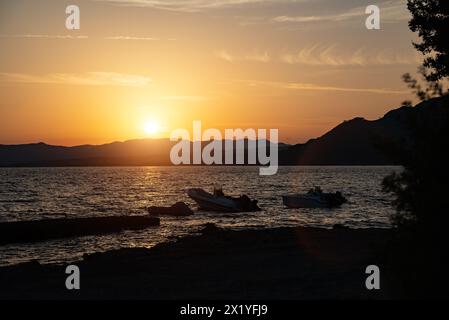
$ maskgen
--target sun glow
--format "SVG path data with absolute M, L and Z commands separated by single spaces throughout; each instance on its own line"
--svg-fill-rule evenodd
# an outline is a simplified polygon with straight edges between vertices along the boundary
M 158 122 L 153 120 L 148 120 L 150 121 L 145 122 L 143 126 L 143 131 L 148 135 L 154 135 L 160 132 L 160 126 Z

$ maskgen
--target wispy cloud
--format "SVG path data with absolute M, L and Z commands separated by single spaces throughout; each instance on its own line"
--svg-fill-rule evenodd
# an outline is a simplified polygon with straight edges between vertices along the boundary
M 131 40 L 148 41 L 155 41 L 160 40 L 159 38 L 149 37 L 145 37 L 127 36 L 109 36 L 104 38 L 104 39 L 111 40 Z
M 215 51 L 215 56 L 221 59 L 229 62 L 233 62 L 234 61 L 234 57 L 226 51 L 225 50 Z
M 364 48 L 359 48 L 353 51 L 348 52 L 348 49 L 342 50 L 336 44 L 328 45 L 322 45 L 317 44 L 300 49 L 298 52 L 285 52 L 278 54 L 271 54 L 266 51 L 239 55 L 233 54 L 226 50 L 220 50 L 213 53 L 218 58 L 228 62 L 234 62 L 251 61 L 263 63 L 267 63 L 272 61 L 290 64 L 300 64 L 316 66 L 354 66 L 387 65 L 413 65 L 419 63 L 421 58 L 418 53 L 399 53 L 389 49 L 377 50 L 375 51 Z
M 0 73 L 0 82 L 24 83 L 37 84 L 54 84 L 77 85 L 100 86 L 121 86 L 140 87 L 148 85 L 152 79 L 146 76 L 108 72 L 88 72 L 86 73 L 56 73 L 40 75 L 19 73 Z
M 300 16 L 286 16 L 286 15 L 274 17 L 272 20 L 274 22 L 296 22 L 300 23 L 330 21 L 334 21 L 334 22 L 347 20 L 351 19 L 355 17 L 359 17 L 365 14 L 365 8 L 360 7 L 360 8 L 353 9 L 347 12 L 337 14 L 329 15 L 322 15 Z
M 379 65 L 398 65 L 415 64 L 419 62 L 419 56 L 416 54 L 404 54 L 385 49 L 380 51 L 374 52 L 364 48 L 360 48 L 350 53 L 344 53 L 339 50 L 336 44 L 325 46 L 315 45 L 304 48 L 295 53 L 285 53 L 280 56 L 282 62 L 290 64 L 297 64 L 335 66 L 356 66 Z
M 302 49 L 295 53 L 285 53 L 281 55 L 281 61 L 290 64 L 298 64 L 336 66 L 356 66 L 379 65 L 415 64 L 419 62 L 419 57 L 415 54 L 405 54 L 394 52 L 391 50 L 386 49 L 374 52 L 364 48 L 360 48 L 351 53 L 340 51 L 337 45 L 319 46 L 321 45 L 314 45 Z
M 234 16 L 234 18 L 237 22 L 238 25 L 243 26 L 251 26 L 256 25 L 265 24 L 270 20 L 266 18 L 268 17 L 262 16 L 242 16 L 238 15 L 240 16 Z
M 346 87 L 333 86 L 296 82 L 281 82 L 259 81 L 252 81 L 245 80 L 239 81 L 253 87 L 256 86 L 266 86 L 274 88 L 283 89 L 305 91 L 317 91 L 350 92 L 366 93 L 377 94 L 406 94 L 409 92 L 405 90 L 398 90 L 386 88 L 368 88 Z
M 289 3 L 302 2 L 306 0 L 96 0 L 122 6 L 130 6 L 147 7 L 165 10 L 185 12 L 199 12 L 212 9 L 217 9 L 254 4 L 273 3 Z
M 229 62 L 240 61 L 252 61 L 257 62 L 266 63 L 271 61 L 271 58 L 268 52 L 255 52 L 242 55 L 234 55 L 225 50 L 215 51 L 215 56 L 221 59 Z
M 86 35 L 77 35 L 79 36 L 71 35 L 57 35 L 37 34 L 20 34 L 18 35 L 0 35 L 0 38 L 26 38 L 47 39 L 86 39 L 89 37 Z
M 28 34 L 8 35 L 2 34 L 4 35 L 0 35 L 0 38 L 18 38 L 41 39 L 62 39 L 60 40 L 67 39 L 87 39 L 90 37 L 86 35 L 57 35 L 35 34 Z M 106 36 L 102 39 L 111 40 L 126 40 L 147 41 L 152 41 L 163 40 L 163 39 L 152 37 L 136 36 L 119 35 L 115 36 Z M 168 38 L 167 41 L 175 41 L 175 38 Z
M 346 21 L 362 17 L 367 17 L 365 12 L 366 6 L 354 8 L 348 11 L 333 14 L 321 15 L 294 16 L 288 15 L 283 15 L 272 18 L 272 22 L 285 23 L 298 23 L 321 22 L 337 22 Z M 379 5 L 382 22 L 401 22 L 409 19 L 410 15 L 407 9 L 405 1 L 388 1 Z
M 269 62 L 271 59 L 270 55 L 266 52 L 262 52 L 264 53 L 252 53 L 245 55 L 243 59 L 249 61 L 255 61 L 265 63 Z

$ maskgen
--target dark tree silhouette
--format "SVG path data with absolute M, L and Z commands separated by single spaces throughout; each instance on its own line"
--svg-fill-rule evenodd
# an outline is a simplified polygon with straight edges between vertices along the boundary
M 383 182 L 384 191 L 396 194 L 395 204 L 398 211 L 392 219 L 399 226 L 414 224 L 440 226 L 442 221 L 447 219 L 446 215 L 441 215 L 446 209 L 445 193 L 449 188 L 449 179 L 445 163 L 449 163 L 449 159 L 446 154 L 449 146 L 446 138 L 449 134 L 449 99 L 444 98 L 429 100 L 435 97 L 445 96 L 445 92 L 439 80 L 447 80 L 449 67 L 449 43 L 446 39 L 449 29 L 449 0 L 408 0 L 408 8 L 413 16 L 408 25 L 412 31 L 418 32 L 422 42 L 413 44 L 420 51 L 431 56 L 425 59 L 418 71 L 428 86 L 424 87 L 408 73 L 403 76 L 403 80 L 416 96 L 422 101 L 430 100 L 429 104 L 433 104 L 431 112 L 421 112 L 414 118 L 409 120 L 410 144 L 391 147 L 399 163 L 403 164 L 404 170 L 400 173 L 395 173 L 385 178 Z M 409 106 L 413 104 L 409 101 L 405 101 L 402 105 Z
M 402 164 L 404 169 L 400 172 L 391 174 L 383 180 L 383 190 L 392 193 L 396 196 L 394 203 L 397 209 L 393 219 L 397 226 L 414 225 L 433 229 L 446 228 L 449 221 L 448 204 L 448 198 L 446 194 L 449 189 L 449 170 L 447 166 L 449 162 L 449 96 L 424 101 L 409 120 L 410 141 L 406 144 L 390 147 L 395 153 L 398 162 Z
M 449 198 L 447 194 L 449 187 L 449 96 L 429 99 L 416 106 L 409 120 L 409 127 L 410 137 L 408 142 L 401 145 L 388 145 L 404 168 L 386 177 L 383 182 L 383 189 L 395 195 L 394 204 L 397 210 L 392 218 L 397 227 L 394 239 L 390 245 L 388 252 L 387 265 L 387 277 L 396 297 L 419 298 L 448 298 L 449 279 L 446 275 L 449 262 L 449 251 L 447 247 L 447 230 L 449 223 L 449 215 L 448 208 Z
M 427 56 L 424 61 L 423 66 L 431 71 L 426 76 L 427 81 L 437 81 L 449 76 L 449 41 L 447 40 L 449 33 L 449 1 L 445 0 L 408 0 L 407 6 L 413 17 L 409 22 L 410 29 L 414 32 L 418 32 L 421 42 L 413 44 L 418 50 Z
M 449 95 L 442 89 L 441 82 L 447 81 L 449 74 L 449 42 L 446 38 L 449 33 L 449 0 L 408 0 L 408 7 L 412 15 L 409 25 L 412 31 L 418 32 L 422 41 L 414 46 L 427 56 L 419 70 L 427 86 L 425 86 L 407 74 L 403 76 L 403 80 L 413 92 L 422 102 L 416 106 L 412 116 L 408 120 L 409 140 L 405 143 L 385 146 L 403 167 L 403 169 L 386 177 L 383 182 L 383 190 L 394 194 L 396 210 L 393 220 L 398 227 L 395 240 L 391 244 L 388 261 L 390 270 L 387 276 L 400 297 L 423 298 L 437 298 L 448 297 L 449 280 L 446 275 L 449 258 L 449 251 L 446 246 L 449 217 L 448 207 L 449 203 L 449 166 Z M 411 102 L 405 102 L 404 105 L 411 106 Z
M 422 41 L 415 44 L 416 49 L 431 56 L 424 59 L 423 65 L 419 68 L 419 72 L 427 83 L 427 87 L 423 87 L 419 82 L 408 74 L 403 75 L 403 80 L 418 98 L 422 101 L 428 101 L 427 112 L 419 112 L 413 119 L 409 119 L 410 143 L 406 145 L 390 147 L 390 151 L 394 149 L 398 162 L 403 165 L 404 169 L 401 173 L 395 173 L 385 178 L 383 182 L 384 191 L 392 193 L 396 196 L 395 204 L 397 208 L 397 212 L 393 219 L 398 226 L 415 224 L 440 226 L 442 221 L 447 219 L 447 215 L 443 215 L 447 206 L 445 193 L 449 188 L 449 179 L 447 165 L 449 159 L 446 154 L 449 147 L 447 136 L 449 136 L 449 100 L 439 80 L 447 80 L 449 67 L 449 43 L 446 39 L 449 29 L 449 0 L 408 0 L 408 7 L 412 15 L 409 26 L 412 31 L 417 31 Z M 411 102 L 407 101 L 402 104 L 411 107 Z M 438 99 L 431 99 L 439 96 L 446 96 Z M 426 71 L 431 68 L 430 74 Z

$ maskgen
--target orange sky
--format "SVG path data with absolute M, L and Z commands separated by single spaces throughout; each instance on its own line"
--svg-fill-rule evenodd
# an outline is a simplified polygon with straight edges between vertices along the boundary
M 359 115 L 373 120 L 411 97 L 400 79 L 401 74 L 415 71 L 420 59 L 411 45 L 414 35 L 408 30 L 405 0 L 378 1 L 381 11 L 381 31 L 366 30 L 364 9 L 369 1 L 254 0 L 228 1 L 223 0 L 147 1 L 125 0 L 76 1 L 81 11 L 81 30 L 73 31 L 65 30 L 65 1 L 0 0 L 0 143 L 7 144 L 43 141 L 60 145 L 95 144 L 145 137 L 168 137 L 171 131 L 180 127 L 190 129 L 194 120 L 202 120 L 203 127 L 226 128 L 278 128 L 280 140 L 291 143 L 302 142 L 322 134 L 342 121 Z M 157 133 L 145 132 L 144 127 L 147 122 L 157 123 Z

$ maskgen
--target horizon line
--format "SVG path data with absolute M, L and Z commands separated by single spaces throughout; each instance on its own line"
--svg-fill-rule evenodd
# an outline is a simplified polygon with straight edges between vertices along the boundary
M 69 145 L 53 144 L 42 141 L 33 142 L 17 143 L 0 143 L 0 147 L 3 146 L 15 146 L 38 145 L 44 145 L 54 147 L 62 147 L 69 148 L 80 147 L 93 146 L 91 147 L 99 146 L 103 146 L 118 143 L 124 143 L 134 141 L 142 141 L 146 140 L 157 141 L 166 140 L 170 142 L 174 142 L 175 143 L 181 141 L 187 141 L 191 143 L 198 142 L 211 142 L 215 140 L 194 140 L 196 141 L 183 139 L 175 140 L 171 141 L 170 138 L 164 137 L 166 138 L 138 138 L 123 140 L 117 140 L 109 142 L 96 144 L 88 144 L 90 143 L 82 144 Z M 305 142 L 289 143 L 281 141 L 277 142 L 277 144 L 291 145 L 304 144 L 311 140 L 317 139 L 315 138 L 310 138 Z M 271 142 L 269 139 L 249 139 L 234 139 L 231 141 L 242 141 L 240 140 L 249 141 L 263 141 L 263 140 Z M 229 139 L 221 139 L 217 141 L 229 141 Z

